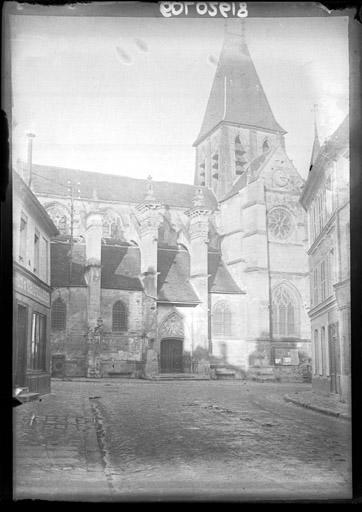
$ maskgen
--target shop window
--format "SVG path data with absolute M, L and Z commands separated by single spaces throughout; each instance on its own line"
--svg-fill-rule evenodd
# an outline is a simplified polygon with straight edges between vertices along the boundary
M 46 352 L 46 316 L 36 312 L 33 312 L 32 317 L 31 340 L 30 355 L 30 359 L 29 363 L 31 369 L 36 370 L 45 370 Z
M 112 331 L 123 331 L 127 329 L 127 314 L 126 307 L 122 301 L 118 301 L 113 305 L 112 316 Z
M 51 326 L 53 330 L 64 330 L 66 327 L 66 305 L 64 301 L 60 298 L 59 298 L 54 301 L 52 305 L 51 320 Z

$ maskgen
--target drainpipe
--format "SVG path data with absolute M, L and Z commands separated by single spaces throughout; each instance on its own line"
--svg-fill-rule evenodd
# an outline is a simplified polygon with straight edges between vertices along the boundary
M 28 184 L 29 188 L 31 188 L 32 180 L 32 162 L 33 142 L 33 138 L 35 138 L 35 134 L 31 133 L 27 133 L 28 142 L 27 145 L 27 159 L 28 179 Z

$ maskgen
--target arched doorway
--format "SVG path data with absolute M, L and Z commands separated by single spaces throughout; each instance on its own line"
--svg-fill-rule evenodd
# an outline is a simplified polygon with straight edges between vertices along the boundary
M 165 338 L 161 340 L 160 355 L 160 367 L 161 373 L 183 373 L 183 339 L 179 338 Z
M 183 372 L 183 358 L 184 332 L 183 319 L 181 315 L 174 311 L 165 319 L 159 329 L 160 349 L 160 373 L 178 373 Z

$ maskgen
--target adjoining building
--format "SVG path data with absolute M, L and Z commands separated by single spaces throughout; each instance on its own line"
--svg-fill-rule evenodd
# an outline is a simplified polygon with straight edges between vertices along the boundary
M 338 396 L 343 400 L 350 400 L 351 361 L 350 356 L 350 225 L 349 186 L 349 119 L 348 115 L 330 138 L 319 148 L 318 135 L 316 131 L 310 171 L 301 199 L 301 203 L 307 212 L 309 221 L 309 260 L 311 291 L 311 302 L 309 314 L 311 321 L 313 361 L 313 373 L 312 384 L 315 391 L 333 396 Z
M 269 367 L 273 375 L 293 373 L 302 358 L 310 356 L 310 325 L 306 309 L 309 299 L 306 213 L 298 202 L 304 182 L 286 153 L 284 139 L 285 132 L 275 120 L 242 34 L 227 31 L 201 129 L 196 141 L 196 165 L 194 185 L 145 180 L 37 165 L 33 166 L 33 190 L 63 235 L 52 243 L 52 275 L 53 297 L 52 333 L 53 374 L 80 375 L 155 375 L 161 372 L 181 372 L 210 375 L 210 364 L 223 364 L 246 371 L 255 366 Z M 78 192 L 68 193 L 69 182 Z
M 50 392 L 50 317 L 51 299 L 50 276 L 50 239 L 60 233 L 41 204 L 27 185 L 17 173 L 13 171 L 13 261 L 14 293 L 13 316 L 13 388 L 26 388 L 30 392 L 42 394 Z

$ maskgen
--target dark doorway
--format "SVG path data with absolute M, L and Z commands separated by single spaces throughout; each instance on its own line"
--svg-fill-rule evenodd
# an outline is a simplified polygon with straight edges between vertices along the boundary
M 330 393 L 338 393 L 337 367 L 338 361 L 338 323 L 330 324 L 328 328 L 329 354 L 330 378 Z
M 183 372 L 183 339 L 163 339 L 161 342 L 161 373 L 170 373 Z
M 16 356 L 15 379 L 15 385 L 20 387 L 25 386 L 26 375 L 27 357 L 27 320 L 28 312 L 27 307 L 22 305 L 18 304 L 17 309 L 16 341 Z

